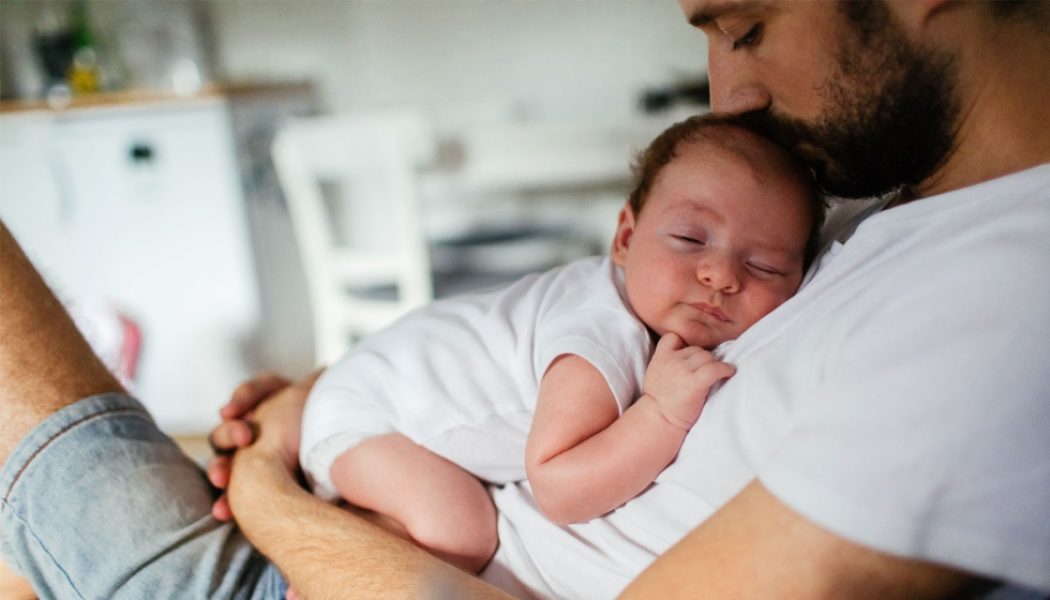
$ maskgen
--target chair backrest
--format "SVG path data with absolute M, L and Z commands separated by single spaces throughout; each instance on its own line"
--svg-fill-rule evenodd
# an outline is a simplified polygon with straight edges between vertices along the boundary
M 324 363 L 338 358 L 350 345 L 351 341 L 381 328 L 405 312 L 431 300 L 433 295 L 428 248 L 423 228 L 419 191 L 419 170 L 433 159 L 436 141 L 425 119 L 416 111 L 406 109 L 363 114 L 314 117 L 290 121 L 276 136 L 273 148 L 274 164 L 286 199 L 303 262 L 314 320 L 315 360 Z M 362 291 L 391 286 L 395 293 L 389 299 Z

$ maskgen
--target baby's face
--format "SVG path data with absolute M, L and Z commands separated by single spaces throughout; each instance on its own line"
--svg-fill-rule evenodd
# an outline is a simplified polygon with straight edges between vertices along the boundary
M 625 269 L 626 294 L 633 310 L 657 335 L 674 332 L 690 345 L 711 348 L 736 337 L 795 293 L 802 279 L 805 248 L 812 220 L 804 184 L 793 175 L 749 161 L 735 153 L 708 144 L 697 148 L 695 144 L 680 149 L 680 154 L 662 169 L 639 215 L 634 215 L 628 206 L 622 211 L 612 253 L 614 262 Z

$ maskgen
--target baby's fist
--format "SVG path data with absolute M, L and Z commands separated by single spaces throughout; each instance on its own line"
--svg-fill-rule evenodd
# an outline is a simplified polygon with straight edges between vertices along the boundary
M 645 394 L 653 399 L 664 418 L 673 425 L 684 430 L 689 430 L 699 417 L 711 387 L 717 382 L 733 375 L 736 371 L 731 365 L 717 360 L 714 355 L 700 347 L 687 346 L 677 334 L 667 333 L 659 340 L 645 375 Z

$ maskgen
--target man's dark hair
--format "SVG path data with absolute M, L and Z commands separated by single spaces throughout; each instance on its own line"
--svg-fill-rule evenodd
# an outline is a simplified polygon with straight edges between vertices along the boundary
M 883 1 L 863 0 L 847 0 L 838 4 L 840 11 L 854 27 L 866 44 L 870 35 L 879 31 L 891 18 L 889 9 Z M 991 0 L 986 2 L 992 13 L 997 18 L 1013 18 L 1026 19 L 1045 22 L 1050 16 L 1050 3 L 1045 0 Z
M 1050 5 L 1044 0 L 997 0 L 990 3 L 991 8 L 994 15 L 1001 18 L 1008 18 L 1019 17 L 1046 20 L 1050 14 Z
M 811 214 L 811 227 L 804 254 L 804 268 L 808 268 L 819 249 L 820 234 L 825 218 L 826 204 L 823 198 L 817 193 L 811 172 L 791 153 L 784 147 L 758 133 L 744 121 L 734 115 L 709 113 L 690 117 L 673 125 L 660 134 L 642 151 L 637 154 L 632 164 L 634 176 L 634 187 L 628 198 L 628 203 L 635 216 L 639 215 L 663 168 L 678 156 L 683 145 L 710 144 L 719 148 L 732 151 L 739 144 L 739 140 L 730 134 L 741 130 L 761 137 L 781 155 L 789 169 L 801 180 L 805 182 Z

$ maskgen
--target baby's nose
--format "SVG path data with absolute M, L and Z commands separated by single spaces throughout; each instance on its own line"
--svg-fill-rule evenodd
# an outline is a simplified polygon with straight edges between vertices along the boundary
M 739 290 L 740 284 L 736 271 L 730 261 L 719 257 L 713 257 L 699 263 L 697 269 L 697 278 L 703 284 L 721 293 L 734 293 Z

